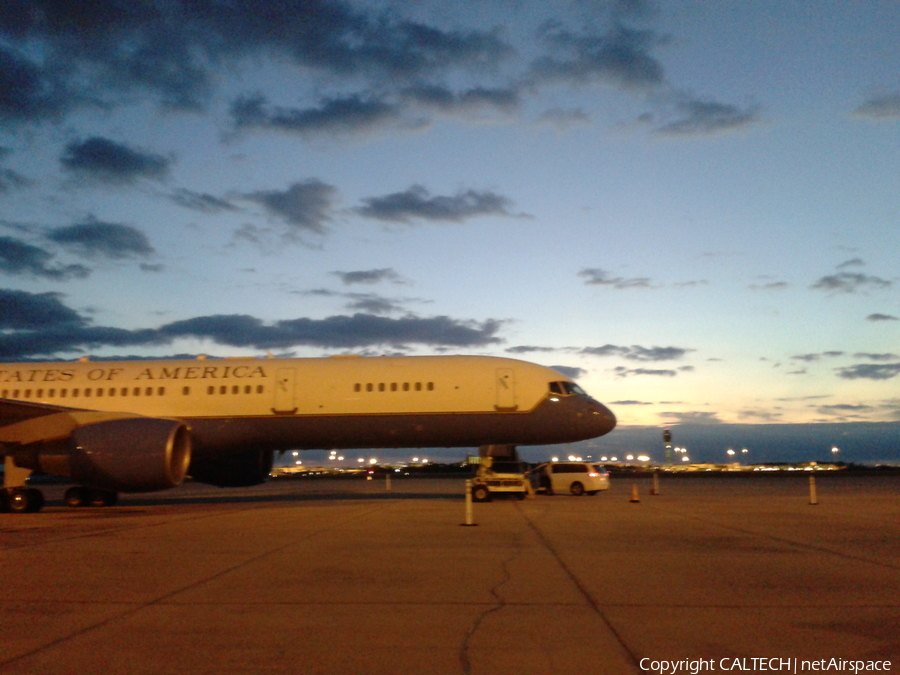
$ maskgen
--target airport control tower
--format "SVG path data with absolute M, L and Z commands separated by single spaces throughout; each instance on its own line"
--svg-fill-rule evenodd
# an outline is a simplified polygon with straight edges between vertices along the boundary
M 672 437 L 671 433 L 669 429 L 665 429 L 662 434 L 664 445 L 664 457 L 666 465 L 672 465 Z

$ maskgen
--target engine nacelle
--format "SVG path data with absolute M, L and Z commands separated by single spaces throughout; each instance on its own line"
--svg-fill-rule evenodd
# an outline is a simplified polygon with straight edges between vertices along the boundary
M 195 481 L 220 487 L 247 487 L 261 484 L 267 480 L 273 466 L 274 454 L 272 450 L 253 450 L 237 454 L 214 459 L 193 460 L 190 465 L 189 473 Z
M 69 474 L 73 480 L 87 486 L 122 492 L 147 492 L 171 488 L 180 485 L 186 474 L 191 454 L 190 434 L 185 424 L 176 420 L 137 417 L 105 421 L 79 427 L 72 432 L 68 452 Z

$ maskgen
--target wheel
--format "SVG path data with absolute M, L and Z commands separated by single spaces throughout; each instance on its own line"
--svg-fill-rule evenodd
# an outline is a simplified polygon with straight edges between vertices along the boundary
M 38 490 L 34 488 L 19 488 L 7 492 L 6 504 L 10 512 L 17 513 L 33 513 L 39 511 L 44 502 L 43 494 Z
M 475 486 L 472 490 L 472 497 L 473 501 L 480 502 L 485 502 L 490 501 L 491 496 L 489 491 L 487 487 L 479 485 L 480 486 Z
M 64 496 L 64 500 L 67 506 L 75 508 L 85 506 L 88 504 L 88 492 L 86 488 L 77 486 L 67 489 Z
M 113 491 L 97 489 L 89 489 L 87 492 L 87 503 L 93 507 L 101 507 L 112 506 L 116 504 L 118 499 L 118 493 Z
M 579 482 L 573 482 L 570 487 L 570 493 L 575 496 L 579 496 L 583 495 L 585 491 L 583 485 Z
M 593 496 L 597 494 L 599 492 L 596 490 L 591 490 L 593 491 L 588 491 L 586 494 L 590 496 Z
M 525 491 L 517 493 L 516 494 L 517 498 L 520 500 L 525 500 L 526 496 L 527 496 Z

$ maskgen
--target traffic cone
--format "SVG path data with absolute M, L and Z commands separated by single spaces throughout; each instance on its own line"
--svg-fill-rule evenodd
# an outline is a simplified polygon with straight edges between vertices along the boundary
M 637 484 L 632 482 L 632 486 L 630 502 L 633 503 L 640 503 L 640 498 L 638 492 Z

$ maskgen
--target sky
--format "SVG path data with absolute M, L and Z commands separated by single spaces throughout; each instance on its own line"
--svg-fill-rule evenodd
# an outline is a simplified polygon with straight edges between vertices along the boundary
M 199 3 L 103 0 L 89 3 L 20 0 L 0 5 L 0 359 L 10 361 L 190 355 L 481 354 L 525 359 L 560 369 L 614 411 L 621 425 L 810 423 L 900 421 L 900 5 L 893 0 L 709 2 L 621 0 L 317 1 L 266 0 Z

